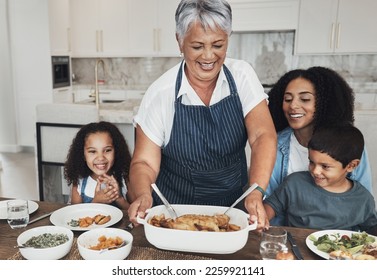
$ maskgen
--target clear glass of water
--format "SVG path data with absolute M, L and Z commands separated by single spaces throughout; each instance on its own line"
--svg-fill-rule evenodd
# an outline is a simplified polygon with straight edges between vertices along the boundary
M 28 201 L 26 200 L 17 199 L 15 200 L 11 200 L 7 202 L 7 219 L 8 223 L 12 229 L 22 228 L 26 227 L 29 221 L 29 216 Z
M 287 238 L 287 234 L 286 230 L 280 227 L 270 226 L 270 228 L 269 229 L 262 232 L 261 237 L 260 250 L 260 254 L 263 260 L 269 260 L 276 259 L 276 254 L 280 251 L 282 251 L 285 247 L 286 249 Z

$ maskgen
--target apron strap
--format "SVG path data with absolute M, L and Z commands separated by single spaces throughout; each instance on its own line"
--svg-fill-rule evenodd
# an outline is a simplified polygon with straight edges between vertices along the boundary
M 81 195 L 83 203 L 89 203 L 94 199 L 90 197 L 85 194 L 85 190 L 87 185 L 88 177 L 85 177 L 82 182 L 81 191 Z

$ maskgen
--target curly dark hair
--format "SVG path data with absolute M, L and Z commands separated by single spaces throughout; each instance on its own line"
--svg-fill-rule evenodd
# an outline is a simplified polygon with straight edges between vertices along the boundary
M 354 123 L 354 93 L 352 89 L 344 79 L 335 71 L 326 67 L 317 66 L 306 69 L 298 69 L 292 70 L 283 75 L 269 92 L 269 108 L 277 133 L 289 126 L 288 122 L 284 115 L 282 108 L 283 102 L 283 97 L 288 84 L 293 80 L 297 78 L 302 78 L 307 80 L 312 83 L 315 90 L 315 110 L 313 123 L 314 125 L 314 131 L 319 127 L 325 124 L 335 124 L 341 122 L 347 122 Z
M 131 155 L 126 140 L 118 128 L 113 123 L 103 121 L 99 122 L 95 122 L 87 124 L 81 127 L 74 138 L 70 147 L 64 167 L 64 177 L 69 185 L 73 184 L 77 185 L 80 178 L 87 178 L 92 172 L 86 164 L 84 154 L 84 147 L 87 137 L 91 134 L 102 132 L 110 133 L 109 134 L 113 142 L 115 158 L 114 159 L 114 163 L 110 171 L 114 176 L 117 181 L 119 186 L 121 187 L 123 183 L 123 179 L 128 183 Z

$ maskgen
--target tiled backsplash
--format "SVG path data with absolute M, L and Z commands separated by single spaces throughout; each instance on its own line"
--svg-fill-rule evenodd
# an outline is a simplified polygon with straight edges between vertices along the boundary
M 141 89 L 145 89 L 163 73 L 178 63 L 182 58 L 154 58 L 146 57 L 144 58 L 103 58 L 105 65 L 105 74 L 103 71 L 102 67 L 98 67 L 98 79 L 104 80 L 106 86 L 132 88 Z M 75 76 L 74 85 L 94 85 L 95 77 L 95 72 L 94 72 L 96 60 L 95 58 L 72 58 L 72 71 Z
M 377 55 L 293 55 L 294 41 L 294 32 L 270 32 L 266 33 L 253 33 L 231 34 L 227 57 L 243 59 L 249 62 L 255 69 L 262 83 L 267 84 L 272 84 L 287 71 L 297 68 L 307 68 L 313 66 L 323 66 L 331 68 L 337 71 L 350 83 L 357 95 L 355 101 L 366 102 L 377 102 Z M 141 89 L 145 89 L 156 79 L 167 70 L 179 62 L 181 58 L 177 57 L 171 58 L 105 58 L 106 75 L 100 67 L 98 74 L 99 79 L 104 79 L 107 86 Z M 94 72 L 95 58 L 72 58 L 72 70 L 75 75 L 75 84 L 82 85 L 94 85 Z

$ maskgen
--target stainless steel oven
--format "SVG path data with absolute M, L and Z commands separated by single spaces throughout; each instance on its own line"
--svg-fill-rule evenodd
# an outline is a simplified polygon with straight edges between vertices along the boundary
M 53 84 L 53 88 L 57 88 L 70 86 L 71 82 L 70 77 L 70 60 L 69 56 L 52 56 L 52 70 Z

